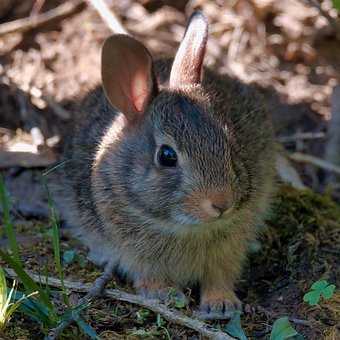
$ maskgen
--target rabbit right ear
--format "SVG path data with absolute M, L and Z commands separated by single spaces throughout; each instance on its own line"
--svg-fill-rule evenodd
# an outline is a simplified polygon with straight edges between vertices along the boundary
M 208 23 L 206 17 L 201 12 L 197 11 L 191 15 L 184 37 L 177 52 L 171 69 L 170 78 L 170 88 L 176 89 L 185 86 L 197 85 L 201 82 L 202 76 L 202 69 L 208 35 Z
M 143 115 L 145 109 L 157 91 L 156 81 L 153 72 L 153 66 L 152 57 L 144 45 L 128 35 L 118 34 L 120 35 L 113 35 L 105 40 L 102 50 L 102 64 L 101 68 L 103 88 L 107 98 L 113 107 L 122 112 L 129 121 L 134 121 Z

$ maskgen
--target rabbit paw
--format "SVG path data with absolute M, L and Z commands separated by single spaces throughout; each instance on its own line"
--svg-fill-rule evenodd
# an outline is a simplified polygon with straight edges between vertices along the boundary
M 217 320 L 230 319 L 235 311 L 242 310 L 242 304 L 233 291 L 229 290 L 230 291 L 215 291 L 207 292 L 203 293 L 201 300 L 200 309 L 195 313 L 196 317 L 205 320 Z
M 136 286 L 137 290 L 140 295 L 147 299 L 156 299 L 162 302 L 167 303 L 175 303 L 179 302 L 184 305 L 187 305 L 188 301 L 184 293 L 175 289 L 170 287 L 164 283 L 154 280 L 148 280 L 144 279 L 137 282 Z

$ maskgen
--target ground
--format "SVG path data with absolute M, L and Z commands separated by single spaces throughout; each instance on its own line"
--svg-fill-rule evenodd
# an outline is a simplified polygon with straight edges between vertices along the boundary
M 284 142 L 285 151 L 308 153 L 323 159 L 327 145 L 325 136 L 331 115 L 330 98 L 333 88 L 339 81 L 340 59 L 340 46 L 330 22 L 308 1 L 239 0 L 229 4 L 222 1 L 162 1 L 152 0 L 136 1 L 113 1 L 113 9 L 125 26 L 156 55 L 173 53 L 183 35 L 186 18 L 194 8 L 200 7 L 208 17 L 210 24 L 210 36 L 205 63 L 220 72 L 232 75 L 247 83 L 255 84 L 263 94 L 272 115 L 278 141 L 301 132 L 311 132 L 316 138 Z M 29 31 L 0 35 L 0 150 L 15 152 L 28 151 L 36 157 L 19 154 L 13 161 L 7 154 L 0 154 L 0 164 L 12 202 L 12 215 L 26 268 L 37 273 L 44 273 L 47 267 L 50 276 L 57 276 L 53 262 L 49 213 L 46 190 L 42 182 L 42 173 L 60 157 L 76 100 L 100 80 L 99 58 L 100 46 L 110 32 L 92 8 L 81 4 L 67 17 Z M 314 282 L 322 278 L 340 287 L 339 257 L 340 223 L 339 193 L 335 182 L 333 190 L 328 190 L 325 180 L 327 173 L 311 165 L 294 164 L 304 184 L 312 189 L 300 191 L 281 184 L 265 226 L 259 226 L 260 234 L 259 243 L 254 244 L 238 288 L 238 294 L 244 303 L 242 326 L 250 339 L 267 339 L 273 323 L 278 317 L 287 316 L 295 320 L 294 327 L 308 339 L 335 339 L 339 337 L 339 292 L 330 300 L 313 307 L 303 302 L 303 296 Z M 169 333 L 172 339 L 196 339 L 200 336 L 191 330 L 158 320 L 156 315 L 136 306 L 107 299 L 99 299 L 86 311 L 86 319 L 103 339 L 117 339 L 149 337 L 166 339 Z M 86 260 L 86 249 L 70 237 L 66 229 L 61 229 L 62 255 L 68 250 L 75 251 L 76 257 L 68 264 L 64 263 L 66 279 L 91 283 L 101 272 Z M 29 16 L 34 11 L 42 13 L 66 2 L 54 0 L 21 2 L 14 0 L 11 5 L 0 7 L 0 23 Z M 39 326 L 20 314 L 16 314 L 6 331 L 5 336 L 10 339 L 38 339 L 44 337 Z M 76 326 L 70 326 L 63 335 L 66 340 L 83 338 Z M 322 7 L 333 19 L 337 14 L 330 1 L 322 1 Z M 132 292 L 131 285 L 116 278 L 110 285 Z M 191 304 L 184 312 L 190 315 L 198 302 L 194 293 Z M 8 245 L 0 230 L 0 248 Z

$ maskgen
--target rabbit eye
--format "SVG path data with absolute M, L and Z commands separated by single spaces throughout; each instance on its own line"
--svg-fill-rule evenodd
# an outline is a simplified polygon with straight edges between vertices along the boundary
M 161 166 L 168 167 L 175 167 L 177 163 L 177 155 L 173 148 L 167 145 L 162 145 L 159 150 L 157 155 L 158 161 Z

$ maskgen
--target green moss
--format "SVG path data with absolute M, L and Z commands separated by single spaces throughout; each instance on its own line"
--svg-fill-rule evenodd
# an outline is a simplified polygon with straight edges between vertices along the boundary
M 267 228 L 261 234 L 261 250 L 250 258 L 251 275 L 261 276 L 270 281 L 288 279 L 295 279 L 307 285 L 320 278 L 331 279 L 332 283 L 340 280 L 340 275 L 336 265 L 336 260 L 339 255 L 340 229 L 340 206 L 327 195 L 317 194 L 310 190 L 297 190 L 289 186 L 281 186 L 273 200 L 271 212 L 266 221 Z
M 40 332 L 39 325 L 36 323 L 31 322 L 31 320 L 27 318 L 20 313 L 15 313 L 13 318 L 10 322 L 7 328 L 5 329 L 3 334 L 0 333 L 0 339 L 5 339 L 12 340 L 10 339 L 20 340 L 41 339 L 43 338 L 43 334 Z
M 340 205 L 333 201 L 329 195 L 323 195 L 317 194 L 308 189 L 304 190 L 297 190 L 289 186 L 282 186 L 278 192 L 276 197 L 272 205 L 272 212 L 267 222 L 268 224 L 272 226 L 279 232 L 281 237 L 286 238 L 294 237 L 295 233 L 300 231 L 313 233 L 318 230 L 322 232 L 326 232 L 336 229 L 340 229 Z
M 245 304 L 264 306 L 265 310 L 275 311 L 276 315 L 295 315 L 302 319 L 311 320 L 313 327 L 300 329 L 307 339 L 321 339 L 321 334 L 338 322 L 339 316 L 333 311 L 338 309 L 339 300 L 331 299 L 323 303 L 321 308 L 312 308 L 303 301 L 303 296 L 315 281 L 324 279 L 338 287 L 340 286 L 340 271 L 338 267 L 340 236 L 340 206 L 327 195 L 316 194 L 310 190 L 297 190 L 288 186 L 281 186 L 273 200 L 271 212 L 266 220 L 266 228 L 262 229 L 259 240 L 261 245 L 259 251 L 249 254 L 249 261 L 239 286 L 241 298 Z M 249 314 L 245 323 L 248 334 L 254 335 L 260 320 L 269 316 L 263 316 L 259 312 L 252 318 Z
M 30 339 L 30 332 L 26 329 L 25 329 L 18 327 L 13 327 L 15 326 L 8 328 L 5 333 L 5 336 L 10 339 L 15 339 L 26 340 Z

